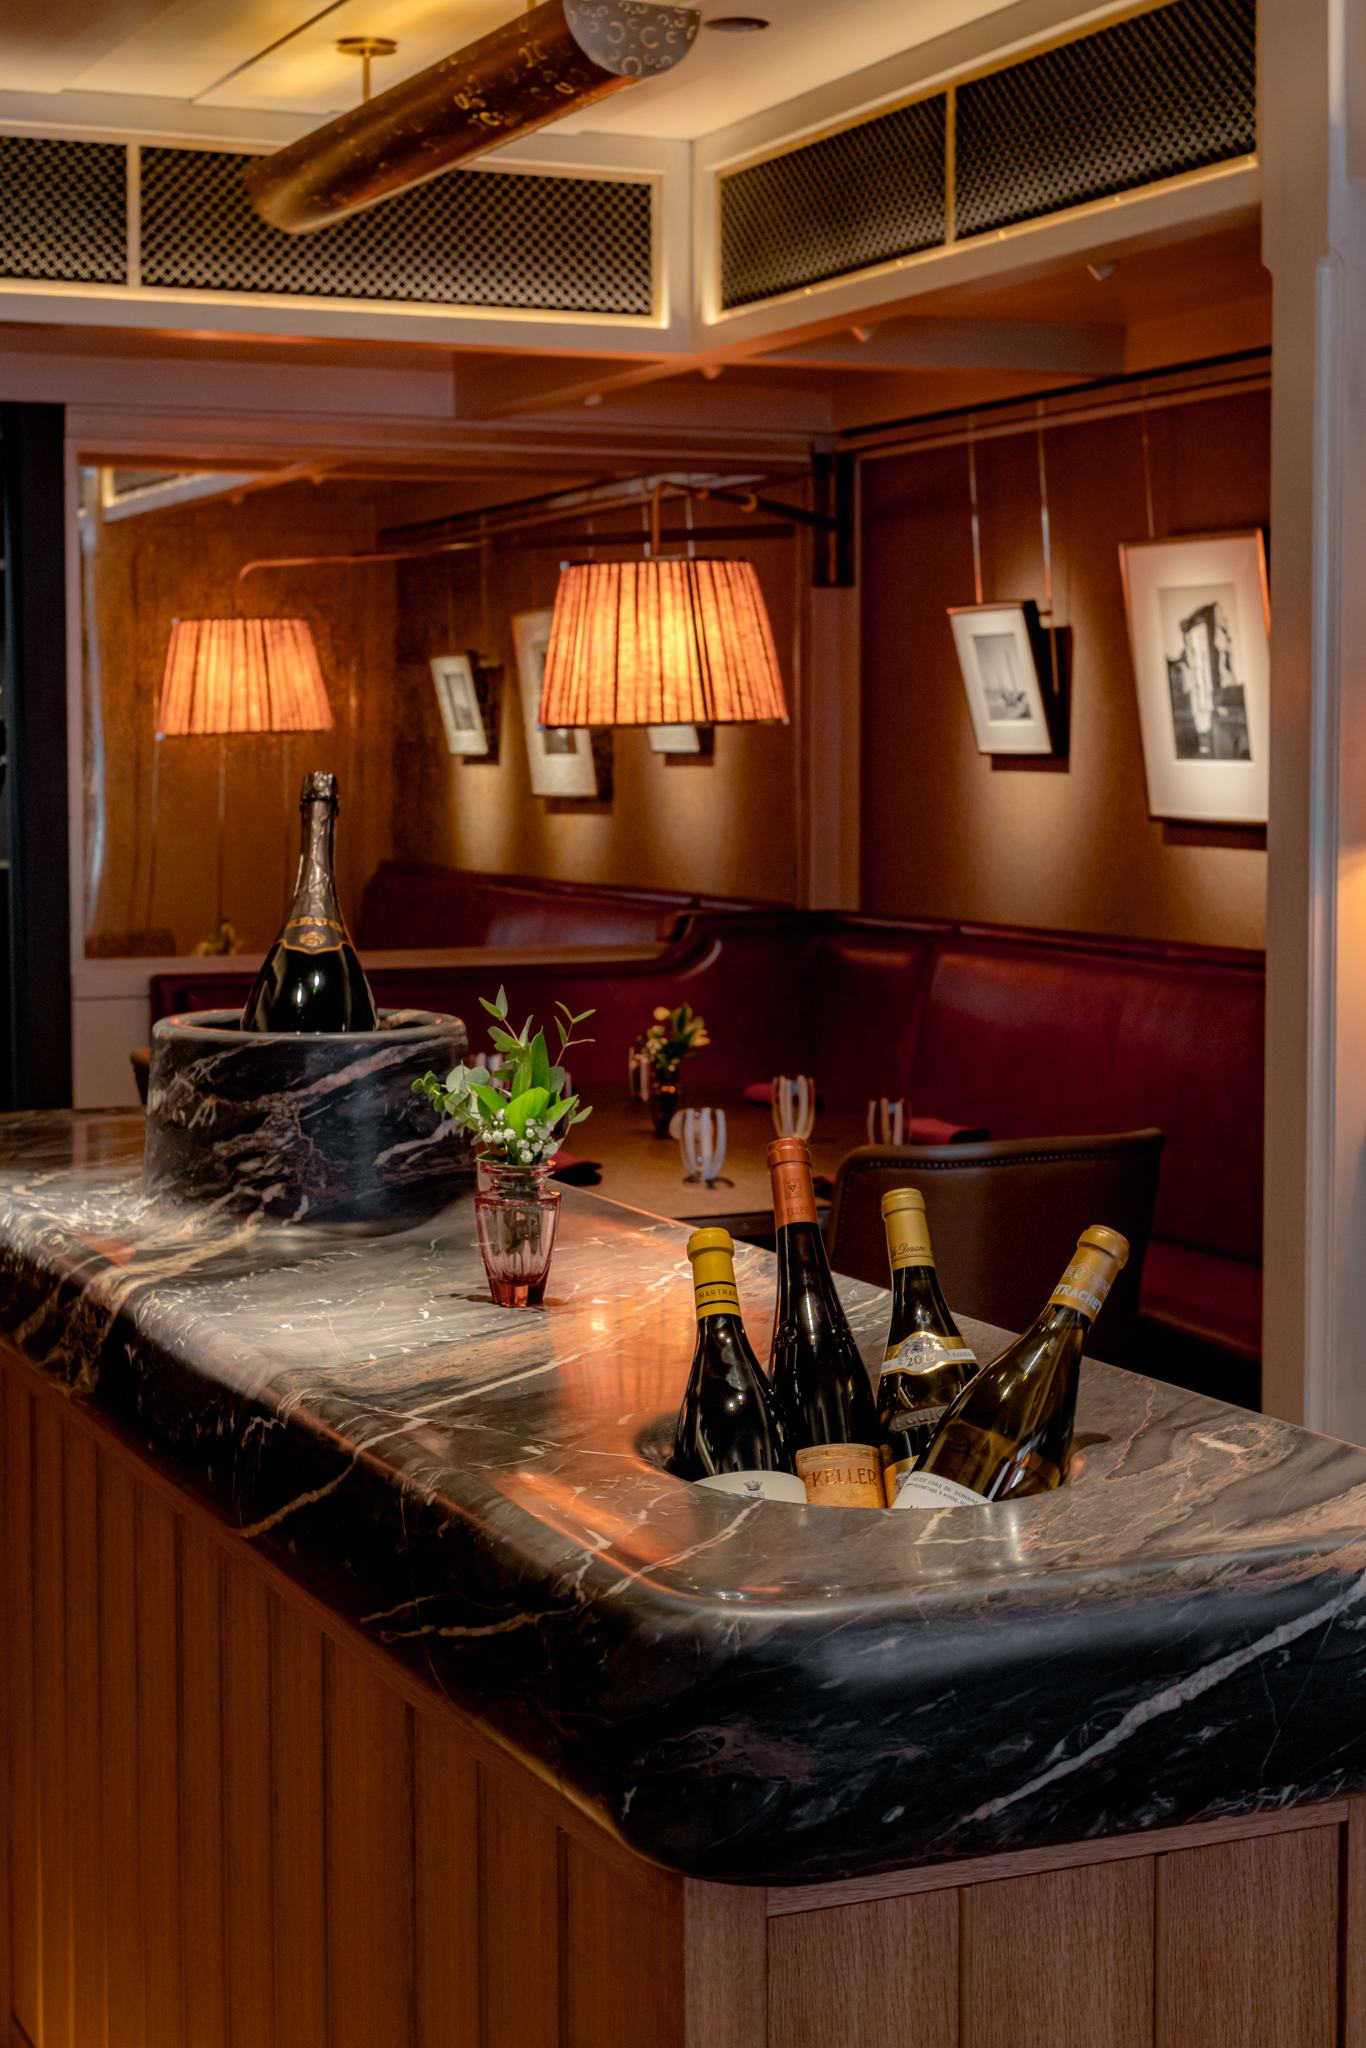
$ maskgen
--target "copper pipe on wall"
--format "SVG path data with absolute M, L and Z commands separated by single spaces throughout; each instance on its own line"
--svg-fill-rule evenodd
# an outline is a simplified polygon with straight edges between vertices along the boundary
M 276 153 L 253 161 L 244 176 L 253 209 L 270 225 L 296 235 L 323 227 L 612 94 L 635 79 L 663 74 L 683 59 L 695 39 L 700 18 L 697 9 L 645 0 L 549 0 Z

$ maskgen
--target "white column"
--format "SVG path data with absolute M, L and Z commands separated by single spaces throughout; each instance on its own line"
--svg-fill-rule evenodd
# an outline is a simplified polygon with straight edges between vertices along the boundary
M 1366 1444 L 1366 184 L 1350 173 L 1366 171 L 1365 0 L 1263 0 L 1259 10 L 1259 147 L 1263 168 L 1263 254 L 1274 281 L 1271 528 L 1272 738 L 1268 887 L 1264 1404 L 1269 1412 Z

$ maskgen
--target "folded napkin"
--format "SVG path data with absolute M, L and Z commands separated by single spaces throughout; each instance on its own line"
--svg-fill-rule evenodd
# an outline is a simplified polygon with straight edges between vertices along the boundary
M 744 1100 L 766 1106 L 772 1106 L 772 1080 L 748 1084 L 742 1091 Z M 818 1111 L 825 1108 L 824 1100 L 818 1091 L 816 1099 L 816 1107 Z

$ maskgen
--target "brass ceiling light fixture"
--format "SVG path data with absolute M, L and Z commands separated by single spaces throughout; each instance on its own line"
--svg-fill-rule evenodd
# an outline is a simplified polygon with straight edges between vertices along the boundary
M 361 58 L 362 64 L 362 104 L 368 103 L 371 96 L 371 63 L 374 58 L 391 56 L 397 53 L 398 43 L 391 38 L 368 36 L 351 36 L 339 39 L 336 46 L 340 54 Z
M 681 62 L 696 39 L 700 16 L 694 7 L 657 4 L 657 0 L 545 0 L 542 4 L 272 155 L 256 159 L 243 175 L 255 213 L 274 227 L 293 234 L 315 231 L 533 131 L 637 81 L 664 74 Z

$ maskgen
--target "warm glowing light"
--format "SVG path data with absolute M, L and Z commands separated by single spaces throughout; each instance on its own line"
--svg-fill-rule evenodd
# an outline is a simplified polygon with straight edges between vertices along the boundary
M 754 567 L 746 560 L 670 559 L 568 565 L 561 573 L 545 662 L 540 721 L 546 727 L 574 727 L 775 721 L 786 718 L 784 693 L 771 627 Z
M 232 619 L 178 620 L 173 623 L 163 679 L 157 729 L 160 736 L 331 729 L 333 721 L 310 629 L 304 619 Z

